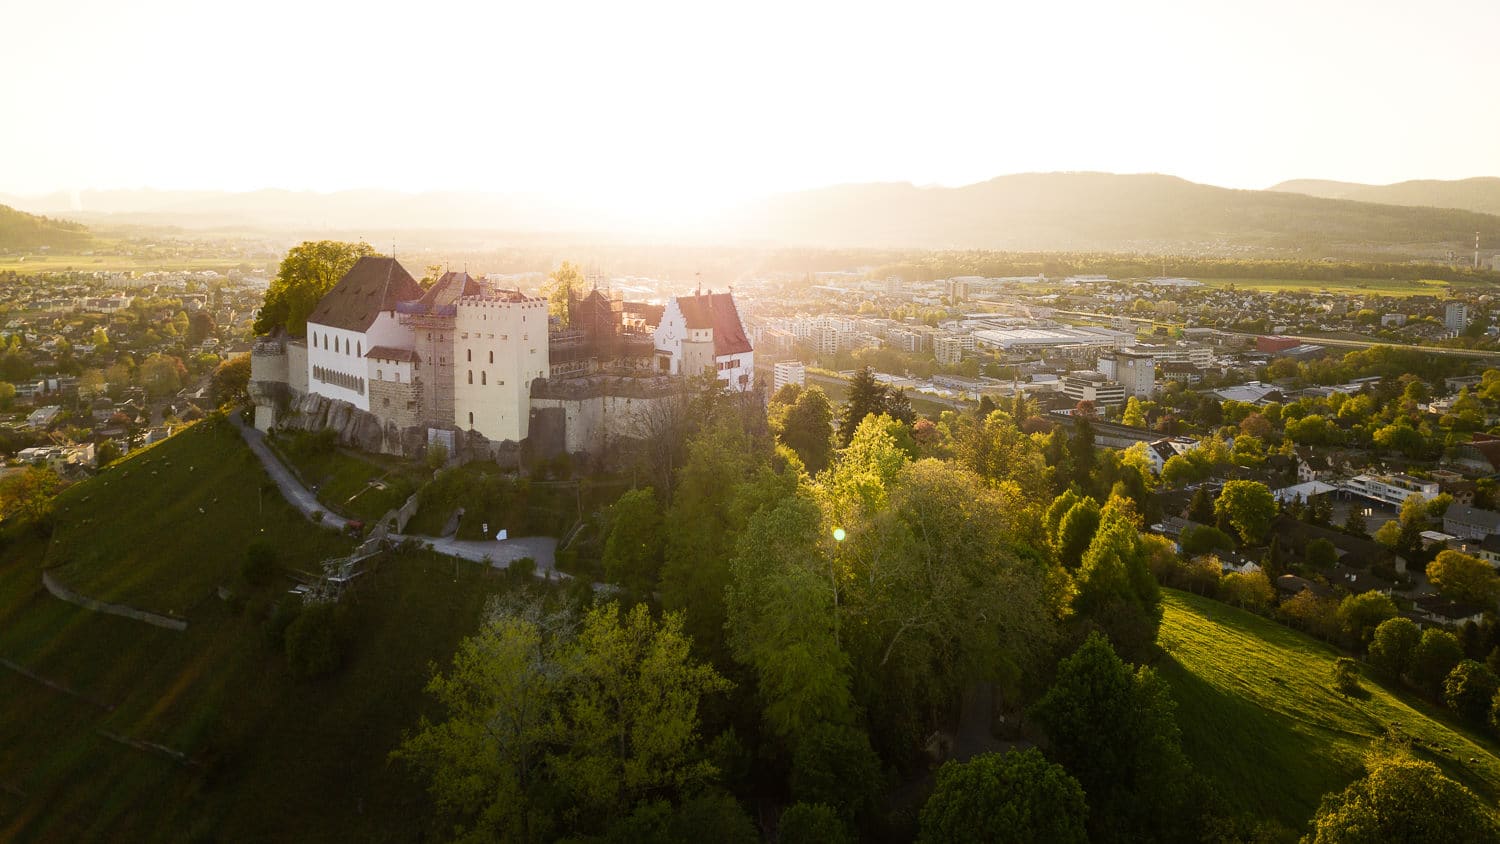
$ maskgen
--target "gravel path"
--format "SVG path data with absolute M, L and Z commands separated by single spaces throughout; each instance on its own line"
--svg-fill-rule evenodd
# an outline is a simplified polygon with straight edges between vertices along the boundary
M 555 550 L 558 539 L 542 536 L 521 537 L 504 541 L 462 540 L 451 537 L 438 538 L 397 534 L 388 534 L 387 538 L 398 543 L 408 539 L 421 543 L 438 553 L 478 562 L 489 561 L 495 568 L 507 568 L 511 562 L 528 556 L 536 562 L 536 576 L 544 578 L 567 578 L 571 576 L 555 569 Z M 231 412 L 230 419 L 280 490 L 284 498 L 306 516 L 311 517 L 314 512 L 323 512 L 322 525 L 341 530 L 347 526 L 347 520 L 329 511 L 291 472 L 275 455 L 264 441 L 264 433 L 246 424 Z

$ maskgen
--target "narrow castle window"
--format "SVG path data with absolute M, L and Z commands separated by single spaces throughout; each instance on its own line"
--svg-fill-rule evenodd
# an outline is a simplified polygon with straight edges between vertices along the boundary
M 481 371 L 481 385 L 486 385 L 487 381 L 487 374 L 485 371 Z
M 473 374 L 472 370 L 468 370 L 467 379 L 468 384 L 473 384 Z
M 494 363 L 494 353 L 492 349 L 489 353 L 489 363 L 492 364 Z

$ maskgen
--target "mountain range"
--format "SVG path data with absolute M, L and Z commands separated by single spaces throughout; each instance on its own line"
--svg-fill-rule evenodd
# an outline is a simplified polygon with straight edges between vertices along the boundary
M 527 195 L 468 192 L 405 193 L 375 189 L 326 193 L 267 190 L 250 192 L 117 190 L 1 199 L 27 211 L 65 217 L 98 226 L 129 225 L 176 226 L 200 230 L 281 232 L 300 236 L 332 232 L 376 238 L 401 230 L 466 231 L 479 234 L 624 236 L 643 235 L 706 243 L 832 247 L 1136 252 L 1221 256 L 1442 258 L 1470 251 L 1477 231 L 1489 254 L 1500 242 L 1500 178 L 1377 186 L 1304 180 L 1282 183 L 1269 190 L 1237 190 L 1196 183 L 1168 175 L 1069 172 L 1008 175 L 962 187 L 923 187 L 905 183 L 850 184 L 766 196 L 669 231 L 651 230 L 630 220 Z

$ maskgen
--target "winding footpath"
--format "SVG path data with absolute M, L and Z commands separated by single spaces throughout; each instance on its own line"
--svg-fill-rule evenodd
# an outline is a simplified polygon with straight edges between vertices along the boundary
M 477 562 L 487 562 L 497 568 L 506 569 L 513 561 L 528 557 L 535 560 L 535 576 L 546 579 L 566 579 L 572 576 L 555 569 L 555 553 L 557 539 L 543 536 L 523 537 L 501 541 L 489 540 L 460 540 L 454 537 L 429 537 L 390 533 L 386 537 L 397 544 L 409 539 L 440 554 Z M 288 502 L 310 519 L 316 511 L 323 513 L 320 524 L 341 531 L 348 525 L 348 520 L 329 511 L 292 473 L 276 456 L 265 442 L 263 432 L 244 424 L 237 414 L 230 414 L 230 419 Z

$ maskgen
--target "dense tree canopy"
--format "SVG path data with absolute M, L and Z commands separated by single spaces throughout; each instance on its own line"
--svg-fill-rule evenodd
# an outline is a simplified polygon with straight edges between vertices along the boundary
M 1340 792 L 1327 795 L 1312 822 L 1311 844 L 1451 844 L 1500 840 L 1500 829 L 1480 798 L 1465 787 L 1443 775 L 1438 766 L 1416 759 L 1404 750 L 1381 749 L 1366 760 L 1366 774 Z
M 283 328 L 289 336 L 301 337 L 306 335 L 306 320 L 318 303 L 353 266 L 359 258 L 376 254 L 370 244 L 327 241 L 308 241 L 292 248 L 281 262 L 277 275 L 271 282 L 254 325 L 255 334 L 266 335 Z

